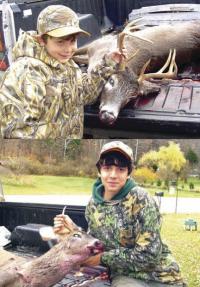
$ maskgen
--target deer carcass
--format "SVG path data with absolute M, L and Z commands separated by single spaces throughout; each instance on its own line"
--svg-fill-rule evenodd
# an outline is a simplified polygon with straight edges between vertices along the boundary
M 60 242 L 51 248 L 48 252 L 41 256 L 28 262 L 24 263 L 24 259 L 14 257 L 11 259 L 9 264 L 1 268 L 0 273 L 0 287 L 49 287 L 55 284 L 65 277 L 66 274 L 80 266 L 82 262 L 91 256 L 100 252 L 103 250 L 103 246 L 101 242 L 85 232 L 77 228 L 77 230 L 71 230 L 69 234 L 63 238 Z
M 176 63 L 179 67 L 184 64 L 190 63 L 192 59 L 197 59 L 200 55 L 200 21 L 194 21 L 170 25 L 163 25 L 152 27 L 148 27 L 142 30 L 136 31 L 131 31 L 134 30 L 130 23 L 120 35 L 118 40 L 117 36 L 98 40 L 93 42 L 88 48 L 89 64 L 88 72 L 102 59 L 102 57 L 108 52 L 116 48 L 119 43 L 119 49 L 126 48 L 127 58 L 125 62 L 124 68 L 119 68 L 119 70 L 108 79 L 102 91 L 100 101 L 100 119 L 107 124 L 113 124 L 117 118 L 120 110 L 131 99 L 133 99 L 140 95 L 145 95 L 152 92 L 158 92 L 160 87 L 145 80 L 156 77 L 156 78 L 175 77 L 175 73 L 170 73 L 176 69 Z M 150 72 L 154 72 L 161 67 L 166 60 L 170 50 L 176 50 L 176 62 L 173 63 L 174 69 L 171 69 L 171 72 L 162 74 L 163 68 L 160 73 L 153 74 Z M 146 72 L 151 74 L 144 74 L 144 65 L 146 68 Z

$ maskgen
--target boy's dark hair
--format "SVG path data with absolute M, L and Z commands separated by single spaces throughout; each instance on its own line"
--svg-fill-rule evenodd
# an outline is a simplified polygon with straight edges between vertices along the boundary
M 113 152 L 107 152 L 109 153 L 102 154 L 99 160 L 96 165 L 97 168 L 100 173 L 100 170 L 103 165 L 107 165 L 109 166 L 113 165 L 121 167 L 127 167 L 128 169 L 128 173 L 129 175 L 132 171 L 133 167 L 132 161 L 126 157 L 126 156 L 121 153 L 116 151 L 111 151 Z

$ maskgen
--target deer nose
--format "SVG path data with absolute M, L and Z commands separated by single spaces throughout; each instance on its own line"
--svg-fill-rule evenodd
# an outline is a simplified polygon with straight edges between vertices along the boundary
M 94 242 L 94 250 L 97 251 L 93 253 L 98 253 L 103 251 L 104 249 L 104 245 L 101 241 L 97 240 Z
M 108 125 L 112 125 L 116 120 L 116 118 L 112 112 L 105 111 L 101 111 L 99 114 L 100 120 L 104 123 Z
M 104 245 L 98 240 L 97 239 L 94 243 L 94 245 L 96 248 L 101 247 Z

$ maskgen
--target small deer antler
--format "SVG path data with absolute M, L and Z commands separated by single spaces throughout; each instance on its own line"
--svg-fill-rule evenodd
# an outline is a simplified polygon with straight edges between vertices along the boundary
M 57 215 L 54 219 L 54 233 L 59 236 L 60 239 L 64 238 L 70 234 L 71 233 L 75 231 L 80 231 L 81 229 L 80 227 L 75 224 L 71 218 L 67 215 L 65 215 L 65 211 L 67 207 L 66 205 L 63 209 L 62 214 Z
M 178 69 L 175 61 L 176 53 L 176 49 L 173 50 L 173 53 L 171 49 L 170 50 L 169 55 L 166 62 L 160 70 L 154 73 L 152 73 L 144 74 L 145 71 L 151 60 L 151 59 L 148 60 L 142 68 L 141 71 L 140 75 L 138 79 L 138 82 L 141 83 L 145 80 L 152 78 L 163 79 L 161 78 L 166 78 L 171 79 L 177 76 L 177 73 Z M 168 71 L 166 72 L 164 72 L 167 67 L 169 67 Z

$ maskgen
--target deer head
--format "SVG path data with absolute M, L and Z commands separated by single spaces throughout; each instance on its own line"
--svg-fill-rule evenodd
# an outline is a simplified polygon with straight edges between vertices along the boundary
M 177 66 L 175 60 L 176 54 L 176 50 L 170 50 L 167 60 L 163 66 L 158 72 L 145 74 L 145 71 L 151 60 L 150 58 L 145 64 L 141 70 L 139 77 L 132 71 L 127 67 L 127 59 L 123 66 L 116 74 L 114 74 L 109 78 L 102 91 L 101 96 L 99 117 L 105 124 L 112 125 L 116 120 L 120 110 L 122 108 L 132 99 L 136 99 L 139 95 L 146 95 L 150 93 L 157 93 L 160 91 L 160 87 L 154 83 L 154 84 L 147 81 L 147 80 L 152 78 L 161 79 L 165 78 L 170 79 L 175 78 L 177 74 Z M 136 51 L 132 57 L 136 56 L 139 51 Z M 166 71 L 167 67 L 169 69 Z

